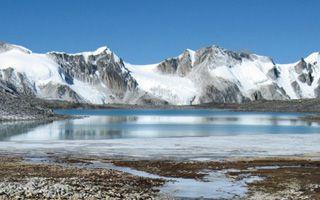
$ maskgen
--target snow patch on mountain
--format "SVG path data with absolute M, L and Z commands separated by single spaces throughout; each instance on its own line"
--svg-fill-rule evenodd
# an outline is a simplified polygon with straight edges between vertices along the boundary
M 157 69 L 158 64 L 144 65 L 133 65 L 125 62 L 125 66 L 131 71 L 133 77 L 137 80 L 139 88 L 157 97 L 165 100 L 172 104 L 181 105 L 188 105 L 192 100 L 198 93 L 198 89 L 190 79 L 185 77 L 181 77 L 176 75 L 167 75 L 159 73 Z
M 17 72 L 22 73 L 20 74 L 25 74 L 29 81 L 33 82 L 37 87 L 46 84 L 50 82 L 59 83 L 63 84 L 64 82 L 60 75 L 58 71 L 59 66 L 52 60 L 48 56 L 44 54 L 27 53 L 16 49 L 14 49 L 1 53 L 0 54 L 0 69 L 13 68 Z

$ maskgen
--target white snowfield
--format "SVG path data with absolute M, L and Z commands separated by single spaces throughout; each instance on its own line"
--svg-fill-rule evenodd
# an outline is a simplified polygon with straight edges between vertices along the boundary
M 170 74 L 161 72 L 158 68 L 159 63 L 148 65 L 137 65 L 124 63 L 125 67 L 130 71 L 132 77 L 137 81 L 139 89 L 155 97 L 177 105 L 201 103 L 200 98 L 205 87 L 209 85 L 213 85 L 219 90 L 223 91 L 227 90 L 230 83 L 236 85 L 243 96 L 254 101 L 253 93 L 260 90 L 264 99 L 288 99 L 311 98 L 318 97 L 316 91 L 319 85 L 320 73 L 320 56 L 319 52 L 313 53 L 304 59 L 308 68 L 302 68 L 299 73 L 295 67 L 300 61 L 289 64 L 275 64 L 271 58 L 252 54 L 240 58 L 237 58 L 227 50 L 214 46 L 195 51 L 187 50 L 189 56 L 190 66 L 190 71 L 184 77 L 176 73 Z M 72 83 L 66 81 L 66 75 L 61 72 L 60 65 L 48 54 L 41 54 L 35 53 L 23 47 L 15 45 L 11 45 L 9 49 L 4 50 L 0 50 L 0 79 L 5 79 L 3 70 L 9 68 L 14 69 L 14 73 L 20 73 L 26 77 L 28 82 L 34 87 L 34 93 L 41 98 L 48 98 L 42 92 L 42 88 L 49 83 L 53 84 L 66 85 L 78 95 L 86 102 L 98 104 L 111 103 L 109 92 L 109 88 L 103 84 L 91 83 L 75 79 Z M 92 52 L 86 52 L 68 55 L 82 55 L 87 62 L 90 55 L 98 55 L 105 52 L 113 53 L 106 47 L 102 47 Z M 274 90 L 264 89 L 269 86 L 276 86 Z M 182 54 L 175 58 L 181 60 L 184 54 Z M 120 58 L 115 55 L 115 60 L 120 63 Z M 212 50 L 208 53 L 202 53 L 207 49 Z M 305 81 L 306 78 L 311 80 L 311 82 Z M 276 77 L 272 77 L 273 70 Z M 306 74 L 301 78 L 301 74 Z M 278 92 L 280 95 L 273 94 Z M 292 86 L 295 81 L 295 87 Z
M 184 105 L 189 104 L 191 99 L 197 94 L 198 89 L 191 79 L 187 77 L 182 77 L 175 75 L 166 75 L 162 74 L 157 71 L 157 64 L 145 65 L 133 65 L 126 62 L 126 66 L 131 72 L 133 77 L 137 80 L 139 88 L 157 97 L 165 100 L 173 104 Z
M 75 79 L 74 78 L 73 84 L 68 83 L 65 79 L 65 74 L 61 72 L 59 64 L 55 62 L 49 54 L 43 54 L 33 53 L 29 50 L 20 46 L 12 45 L 18 48 L 12 48 L 11 50 L 0 53 L 0 69 L 6 69 L 10 68 L 14 69 L 14 73 L 20 73 L 24 75 L 31 84 L 31 85 L 35 86 L 35 92 L 39 98 L 46 98 L 47 95 L 42 93 L 42 87 L 50 83 L 54 85 L 56 84 L 69 86 L 72 90 L 78 94 L 81 98 L 90 103 L 99 104 L 108 103 L 105 101 L 109 98 L 108 96 L 109 90 L 103 84 L 95 85 Z M 106 47 L 102 47 L 92 52 L 85 52 L 77 54 L 70 54 L 73 55 L 83 55 L 86 61 L 89 55 L 98 55 L 105 51 L 111 54 L 111 51 Z M 4 77 L 3 72 L 0 71 L 0 78 Z M 119 61 L 119 59 L 115 54 L 115 59 Z

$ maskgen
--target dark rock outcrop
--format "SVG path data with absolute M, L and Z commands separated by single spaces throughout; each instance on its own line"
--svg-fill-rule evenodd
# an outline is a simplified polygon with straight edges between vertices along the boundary
M 18 94 L 20 94 L 30 96 L 35 96 L 35 92 L 36 90 L 35 86 L 26 79 L 25 75 L 22 74 L 18 72 L 15 72 L 13 68 L 5 68 L 7 69 L 0 70 L 0 81 L 2 86 L 10 89 L 13 93 Z
M 192 60 L 191 55 L 189 50 L 185 50 L 183 54 L 181 56 L 173 58 L 167 59 L 159 64 L 157 67 L 158 71 L 159 71 L 164 74 L 176 74 L 182 77 L 186 76 L 191 70 L 192 68 Z
M 74 102 L 79 103 L 83 103 L 86 101 L 81 97 L 67 85 L 64 85 L 58 84 L 49 83 L 41 87 L 42 93 L 43 94 L 42 98 L 49 99 L 57 99 L 61 100 Z
M 32 103 L 32 98 L 31 98 L 27 96 L 18 95 L 10 93 L 6 88 L 0 85 L 0 121 L 25 120 L 46 120 L 55 116 L 53 112 L 51 110 L 44 107 L 39 106 Z
M 244 102 L 250 100 L 244 96 L 243 95 L 237 85 L 231 82 L 221 79 L 219 79 L 220 84 L 218 85 L 222 88 L 218 88 L 215 84 L 210 84 L 204 87 L 203 88 L 202 93 L 199 98 L 199 103 L 208 103 L 212 102 L 219 103 L 231 103 Z M 220 86 L 223 85 L 223 87 Z
M 128 69 L 124 65 L 123 61 L 115 56 L 112 52 L 105 48 L 105 49 L 97 54 L 91 54 L 86 57 L 82 54 L 75 54 L 71 55 L 64 53 L 50 53 L 50 55 L 61 67 L 61 73 L 64 73 L 66 76 L 66 81 L 72 83 L 73 79 L 77 79 L 86 83 L 92 84 L 93 85 L 102 83 L 106 85 L 106 87 L 112 91 L 114 95 L 121 99 L 124 98 L 126 92 L 134 91 L 137 87 L 137 82 L 131 75 Z
M 267 72 L 267 76 L 271 78 L 273 80 L 275 80 L 280 77 L 280 72 L 275 65 L 274 67 Z

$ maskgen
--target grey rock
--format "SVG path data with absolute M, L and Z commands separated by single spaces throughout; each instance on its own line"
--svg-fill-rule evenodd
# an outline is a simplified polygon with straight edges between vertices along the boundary
M 302 92 L 300 86 L 297 81 L 293 81 L 291 84 L 292 87 L 294 91 L 298 98 L 301 98 L 302 96 Z
M 178 64 L 178 59 L 176 58 L 169 58 L 171 59 L 167 59 L 158 65 L 157 68 L 161 73 L 166 74 L 175 74 L 177 70 L 178 66 L 179 62 Z
M 301 83 L 306 83 L 310 86 L 312 84 L 314 77 L 313 78 L 312 73 L 308 72 L 310 73 L 303 73 L 298 76 L 299 81 L 303 82 Z
M 223 89 L 216 87 L 218 86 L 212 85 L 207 85 L 207 86 L 203 88 L 202 94 L 199 98 L 199 102 L 202 103 L 208 103 L 212 102 L 221 103 L 234 103 L 243 102 L 247 101 L 247 98 L 243 96 L 239 89 L 237 85 L 231 82 L 229 82 L 225 80 L 220 79 L 220 88 L 222 84 L 223 85 Z
M 71 89 L 68 85 L 54 84 L 50 82 L 50 83 L 40 87 L 40 88 L 42 92 L 42 98 L 49 99 L 57 99 L 61 100 L 74 102 L 79 103 L 85 103 L 85 102 L 76 92 Z
M 94 85 L 102 83 L 106 85 L 108 89 L 110 89 L 115 96 L 121 99 L 125 96 L 126 92 L 131 92 L 135 91 L 138 85 L 136 81 L 131 75 L 129 70 L 125 66 L 122 60 L 114 57 L 116 56 L 107 49 L 95 55 L 94 54 L 90 55 L 86 58 L 80 54 L 71 55 L 64 53 L 56 53 L 54 52 L 49 54 L 61 67 L 61 73 L 66 74 L 66 81 L 72 84 L 74 78 L 87 83 Z
M 303 58 L 302 58 L 299 63 L 294 66 L 294 68 L 296 72 L 296 73 L 300 74 L 304 71 L 303 70 L 307 68 L 307 64 Z
M 261 91 L 256 91 L 251 94 L 251 99 L 256 100 L 263 100 L 264 98 L 262 94 L 261 95 Z
M 183 77 L 187 75 L 191 70 L 193 66 L 192 65 L 192 61 L 190 53 L 188 50 L 185 50 L 183 54 L 181 56 L 173 58 L 167 59 L 159 64 L 157 67 L 158 71 L 162 73 L 163 74 L 176 74 L 179 76 Z
M 267 72 L 267 76 L 271 78 L 273 80 L 275 80 L 280 77 L 280 72 L 275 65 L 274 67 Z
M 15 72 L 13 68 L 5 68 L 7 69 L 0 70 L 0 80 L 2 87 L 5 87 L 9 89 L 14 93 L 16 94 L 20 94 L 30 96 L 35 96 L 36 89 L 34 85 L 30 82 L 28 80 L 25 76 L 25 75 L 18 72 Z
M 185 50 L 183 54 L 179 60 L 179 64 L 177 68 L 177 73 L 179 76 L 183 77 L 189 74 L 190 70 L 191 71 L 193 66 L 192 65 L 192 61 L 190 53 L 188 50 Z
M 270 100 L 285 100 L 290 99 L 290 98 L 283 89 L 284 88 L 280 88 L 278 85 L 274 84 L 269 85 L 261 86 L 260 86 L 259 90 L 263 98 L 263 99 Z

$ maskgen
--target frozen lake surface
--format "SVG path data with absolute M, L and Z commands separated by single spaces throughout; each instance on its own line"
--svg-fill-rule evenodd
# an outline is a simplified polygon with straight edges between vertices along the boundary
M 304 155 L 314 155 L 320 153 L 320 128 L 317 124 L 313 124 L 300 120 L 300 114 L 290 113 L 262 113 L 236 112 L 221 110 L 207 110 L 203 109 L 191 110 L 128 110 L 111 109 L 107 110 L 57 110 L 56 113 L 88 116 L 80 119 L 68 119 L 43 125 L 27 122 L 6 123 L 0 124 L 0 151 L 5 152 L 11 151 L 25 153 L 42 153 L 49 152 L 83 154 L 115 157 L 119 156 L 126 157 L 153 158 L 191 159 L 200 160 L 255 156 Z

